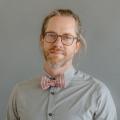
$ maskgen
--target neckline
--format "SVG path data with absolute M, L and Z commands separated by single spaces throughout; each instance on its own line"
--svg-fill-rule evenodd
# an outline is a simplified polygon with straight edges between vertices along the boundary
M 65 89 L 67 87 L 77 72 L 75 68 L 72 66 L 70 66 L 64 73 L 65 85 Z M 51 76 L 47 71 L 46 72 L 44 68 L 43 71 L 42 75 L 46 76 L 50 78 L 52 77 L 53 78 L 55 76 Z

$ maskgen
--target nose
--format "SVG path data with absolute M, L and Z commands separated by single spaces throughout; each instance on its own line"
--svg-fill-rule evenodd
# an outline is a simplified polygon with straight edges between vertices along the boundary
M 58 46 L 63 46 L 62 41 L 62 40 L 61 36 L 58 36 L 57 40 L 53 43 Z

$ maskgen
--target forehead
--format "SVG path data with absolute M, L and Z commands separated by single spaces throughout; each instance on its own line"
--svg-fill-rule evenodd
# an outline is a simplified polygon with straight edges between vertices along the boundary
M 58 33 L 58 34 L 69 33 L 74 35 L 76 30 L 76 24 L 74 18 L 70 16 L 55 16 L 51 18 L 50 19 L 48 22 L 47 26 L 46 31 L 52 31 Z

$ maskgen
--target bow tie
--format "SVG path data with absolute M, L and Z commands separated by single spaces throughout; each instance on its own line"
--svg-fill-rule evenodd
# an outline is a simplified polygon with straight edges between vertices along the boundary
M 41 81 L 41 86 L 43 90 L 45 90 L 49 88 L 50 87 L 55 87 L 64 88 L 65 84 L 64 75 L 58 75 L 54 78 L 49 78 L 45 76 L 42 76 Z

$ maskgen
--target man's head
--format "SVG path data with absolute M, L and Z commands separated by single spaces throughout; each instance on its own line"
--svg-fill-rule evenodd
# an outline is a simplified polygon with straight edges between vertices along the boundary
M 86 48 L 86 42 L 81 34 L 81 22 L 79 16 L 69 9 L 58 9 L 53 11 L 52 11 L 49 15 L 45 17 L 43 22 L 41 30 L 41 34 L 40 37 L 43 38 L 47 27 L 49 21 L 52 17 L 57 16 L 62 16 L 71 17 L 75 20 L 76 28 L 76 34 L 78 38 L 78 40 L 80 40 L 82 46 L 80 47 Z
M 81 47 L 85 48 L 85 40 L 84 42 L 82 38 L 81 40 L 81 23 L 78 16 L 71 11 L 72 10 L 64 9 L 60 9 L 56 10 L 51 13 L 44 19 L 40 37 L 41 45 L 44 55 L 46 61 L 53 65 L 56 64 L 63 65 L 67 63 L 72 63 L 73 56 L 76 54 Z

